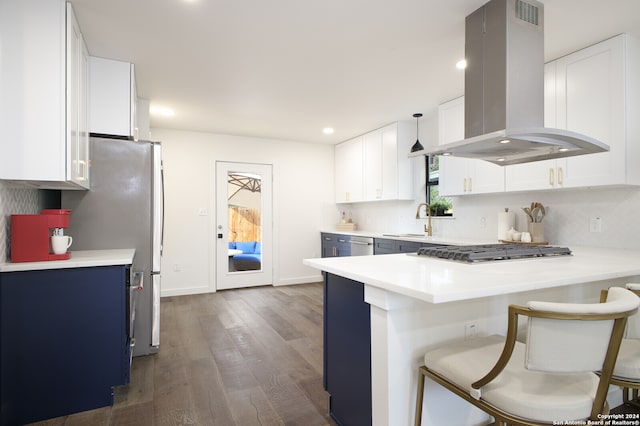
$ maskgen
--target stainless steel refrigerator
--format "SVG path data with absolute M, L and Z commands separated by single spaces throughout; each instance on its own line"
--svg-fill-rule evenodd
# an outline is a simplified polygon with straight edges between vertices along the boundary
M 163 185 L 161 144 L 157 142 L 137 141 L 92 137 L 90 141 L 91 159 L 90 173 L 91 187 L 90 191 L 61 191 L 62 208 L 71 210 L 70 226 L 64 233 L 73 237 L 73 243 L 70 249 L 73 257 L 73 250 L 136 248 L 133 271 L 143 271 L 143 287 L 137 292 L 134 325 L 134 356 L 146 355 L 157 352 L 160 344 L 160 307 L 161 263 L 163 232 Z

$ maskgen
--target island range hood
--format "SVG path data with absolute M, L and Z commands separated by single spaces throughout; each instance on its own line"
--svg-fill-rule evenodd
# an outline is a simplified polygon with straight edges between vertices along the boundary
M 508 165 L 608 151 L 609 146 L 588 136 L 565 130 L 544 127 L 544 57 L 543 4 L 534 0 L 491 0 L 466 18 L 465 37 L 465 57 L 467 64 L 465 71 L 465 139 L 414 153 L 409 155 L 448 155 L 486 160 L 499 165 Z

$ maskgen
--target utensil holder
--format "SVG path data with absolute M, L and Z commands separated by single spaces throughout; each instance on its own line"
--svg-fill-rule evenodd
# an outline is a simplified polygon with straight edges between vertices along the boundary
M 539 222 L 530 222 L 528 225 L 528 229 L 531 236 L 531 241 L 535 243 L 541 242 L 545 242 L 544 233 L 544 228 L 543 223 Z

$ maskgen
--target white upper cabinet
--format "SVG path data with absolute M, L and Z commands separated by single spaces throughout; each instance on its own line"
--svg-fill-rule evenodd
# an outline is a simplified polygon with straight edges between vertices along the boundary
M 542 189 L 549 189 L 560 187 L 564 184 L 563 178 L 566 164 L 566 159 L 559 159 L 557 160 L 545 160 L 511 166 L 507 166 L 505 172 L 505 186 L 506 191 L 518 191 Z M 545 64 L 544 70 L 545 74 L 544 79 L 544 125 L 548 127 L 557 128 L 557 123 L 556 114 L 557 109 L 556 98 L 557 100 L 556 65 L 555 61 Z
M 118 136 L 138 140 L 136 107 L 137 101 L 134 64 L 126 62 L 90 56 L 89 61 L 89 93 L 90 97 L 89 112 L 89 126 L 90 132 L 96 134 Z
M 336 203 L 346 203 L 363 201 L 363 137 L 361 136 L 341 143 L 335 146 L 335 177 Z
M 24 182 L 43 189 L 80 189 L 89 188 L 89 159 L 87 125 L 86 61 L 87 49 L 70 4 L 66 4 L 64 0 L 22 0 L 0 2 L 0 41 L 6 41 L 0 50 L 0 126 L 3 134 L 0 140 L 0 179 Z
M 89 184 L 89 140 L 88 117 L 88 52 L 77 21 L 70 3 L 67 3 L 67 53 L 66 57 L 67 65 L 66 77 L 67 81 L 66 129 L 67 149 L 67 163 L 70 167 L 70 178 L 73 182 L 88 188 Z
M 637 40 L 627 35 L 620 35 L 548 63 L 545 69 L 545 126 L 561 128 L 585 134 L 610 145 L 610 151 L 536 163 L 507 166 L 506 182 L 507 190 L 513 191 L 522 190 L 618 185 L 640 185 L 640 132 L 636 123 L 640 112 L 640 51 Z
M 440 156 L 439 161 L 439 195 L 449 196 L 500 192 L 504 191 L 504 171 L 503 167 L 481 160 Z M 438 109 L 438 128 L 439 136 L 438 141 L 439 145 L 455 142 L 464 139 L 464 96 L 440 105 Z
M 404 123 L 394 123 L 353 139 L 336 145 L 335 150 L 336 203 L 387 200 L 413 200 L 413 166 L 408 155 L 411 145 L 416 141 L 415 131 L 411 125 Z
M 364 200 L 378 200 L 382 199 L 382 188 L 383 184 L 382 169 L 383 152 L 382 145 L 382 129 L 379 129 L 363 135 L 363 153 L 364 157 L 363 164 L 363 184 Z

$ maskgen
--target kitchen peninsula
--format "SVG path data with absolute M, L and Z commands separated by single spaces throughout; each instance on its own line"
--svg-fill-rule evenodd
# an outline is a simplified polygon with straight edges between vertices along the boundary
M 414 419 L 417 369 L 426 350 L 444 342 L 472 337 L 476 334 L 503 334 L 506 330 L 507 308 L 510 303 L 522 304 L 530 300 L 593 302 L 598 300 L 600 290 L 614 285 L 621 286 L 627 282 L 640 280 L 640 251 L 594 248 L 572 248 L 573 256 L 565 256 L 469 264 L 408 254 L 312 259 L 303 260 L 304 264 L 325 272 L 325 297 L 327 297 L 327 283 L 341 281 L 354 286 L 361 285 L 364 302 L 370 306 L 371 419 L 372 425 L 411 425 Z M 488 416 L 431 382 L 426 382 L 423 424 L 485 424 Z M 333 320 L 329 317 L 325 319 L 325 340 L 328 324 Z

